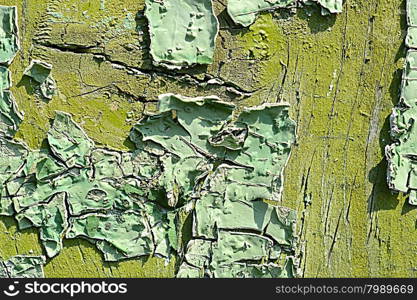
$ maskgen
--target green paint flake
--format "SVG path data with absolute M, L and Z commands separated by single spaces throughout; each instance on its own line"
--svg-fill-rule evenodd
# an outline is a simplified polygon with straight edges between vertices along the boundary
M 7 215 L 15 215 L 20 229 L 35 227 L 40 229 L 40 238 L 48 257 L 55 257 L 62 249 L 62 241 L 64 237 L 70 238 L 83 237 L 96 244 L 103 253 L 106 260 L 113 261 L 146 255 L 153 255 L 168 258 L 171 250 L 170 239 L 174 240 L 176 235 L 174 223 L 168 219 L 168 212 L 156 203 L 157 197 L 154 193 L 156 189 L 149 181 L 150 169 L 151 160 L 137 152 L 125 153 L 96 148 L 94 144 L 85 134 L 79 125 L 74 122 L 69 114 L 58 112 L 48 134 L 48 149 L 40 151 L 30 151 L 25 145 L 2 141 L 4 160 L 0 160 L 2 188 L 1 213 Z
M 227 9 L 229 15 L 235 23 L 247 27 L 254 23 L 259 13 L 267 11 L 271 11 L 282 8 L 293 8 L 303 4 L 309 5 L 313 3 L 319 4 L 323 9 L 322 14 L 325 15 L 331 13 L 342 13 L 343 0 L 243 0 L 228 0 Z
M 15 56 L 19 49 L 18 27 L 17 24 L 17 8 L 13 6 L 0 6 L 0 24 L 3 24 L 0 27 L 0 64 L 10 64 Z
M 146 9 L 145 14 L 149 23 L 149 30 L 151 38 L 151 54 L 155 65 L 160 65 L 172 69 L 178 69 L 182 67 L 187 67 L 196 64 L 211 64 L 213 61 L 215 42 L 219 26 L 217 18 L 214 14 L 211 0 L 170 0 L 164 1 L 150 0 L 146 0 Z
M 417 26 L 417 1 L 407 0 L 407 23 L 409 27 L 413 27 Z
M 10 88 L 12 84 L 11 78 L 11 74 L 7 67 L 3 67 L 5 66 L 0 66 L 0 94 L 3 98 L 3 92 L 6 90 L 10 89 Z
M 23 120 L 23 113 L 19 111 L 19 109 L 11 92 L 7 90 L 3 90 L 0 99 L 0 136 L 14 136 Z
M 19 49 L 17 23 L 17 7 L 0 6 L 0 18 L 2 26 L 0 26 L 0 64 L 5 64 L 0 67 L 0 137 L 8 136 L 9 137 L 14 136 L 23 119 L 23 113 L 20 112 L 13 96 L 9 89 L 10 89 L 12 85 L 11 74 L 7 67 L 14 57 Z
M 67 167 L 80 166 L 86 166 L 88 157 L 90 155 L 91 151 L 94 146 L 94 142 L 90 140 L 82 129 L 76 124 L 72 120 L 70 115 L 62 112 L 57 112 L 52 128 L 48 133 L 48 142 L 51 148 L 51 150 Z
M 297 0 L 251 0 L 247 1 L 237 0 L 228 0 L 227 10 L 229 14 L 235 23 L 241 25 L 245 27 L 249 26 L 254 23 L 259 12 L 266 11 L 281 8 L 293 6 L 296 4 Z
M 417 155 L 416 151 L 417 143 L 417 132 L 415 127 L 417 108 L 416 100 L 417 96 L 417 51 L 412 49 L 416 47 L 417 35 L 414 27 L 417 22 L 417 1 L 413 0 L 407 0 L 408 34 L 406 40 L 406 45 L 410 48 L 407 53 L 401 88 L 400 102 L 394 109 L 391 118 L 391 135 L 395 143 L 386 147 L 386 156 L 389 163 L 388 170 L 388 183 L 391 189 L 401 192 L 409 193 L 409 203 L 412 205 L 417 205 Z
M 343 0 L 314 0 L 319 4 L 323 7 L 323 8 L 327 10 L 331 13 L 341 13 L 343 8 Z
M 55 257 L 62 249 L 62 243 L 63 235 L 67 228 L 67 213 L 65 205 L 65 193 L 60 193 L 51 197 L 51 199 L 48 203 L 31 206 L 16 215 L 16 220 L 18 221 L 19 229 L 23 230 L 32 227 L 40 228 L 40 239 L 46 251 L 48 257 Z
M 51 75 L 52 65 L 38 60 L 33 60 L 28 68 L 25 70 L 24 75 L 30 77 L 33 81 L 35 86 L 36 92 L 46 99 L 51 100 L 55 93 L 56 89 L 56 83 Z
M 0 261 L 0 278 L 44 278 L 43 266 L 46 261 L 45 257 L 41 256 L 16 256 L 4 261 Z
M 0 138 L 0 215 L 11 216 L 14 214 L 14 211 L 12 199 L 7 193 L 7 191 L 5 187 L 5 183 L 13 177 L 24 165 L 24 160 L 27 156 L 29 152 L 28 148 L 23 144 L 15 142 L 9 140 L 4 138 Z
M 104 254 L 106 261 L 116 261 L 127 258 L 154 255 L 168 258 L 170 249 L 168 238 L 168 223 L 165 214 L 154 210 L 153 205 L 144 205 L 142 209 L 136 211 L 112 212 L 106 215 L 89 215 L 79 218 L 70 218 L 71 225 L 67 234 L 67 238 L 83 237 L 97 241 L 96 245 Z

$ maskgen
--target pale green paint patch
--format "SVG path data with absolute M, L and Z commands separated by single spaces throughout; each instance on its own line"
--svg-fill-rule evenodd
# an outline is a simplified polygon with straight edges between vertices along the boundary
M 0 137 L 5 135 L 9 136 L 13 136 L 17 131 L 23 119 L 23 114 L 19 110 L 16 103 L 14 98 L 10 91 L 4 90 L 0 99 Z
M 153 255 L 168 258 L 170 251 L 169 239 L 167 235 L 169 224 L 163 211 L 157 211 L 153 205 L 145 203 L 142 210 L 118 212 L 110 212 L 106 215 L 102 214 L 87 215 L 83 217 L 70 219 L 70 228 L 67 234 L 67 238 L 73 238 L 78 236 L 97 241 L 95 245 L 104 253 L 105 261 L 118 261 L 122 259 Z
M 19 229 L 22 230 L 32 227 L 40 228 L 40 239 L 44 247 L 48 257 L 54 257 L 63 249 L 62 241 L 64 233 L 67 229 L 67 213 L 65 205 L 65 193 L 58 193 L 51 197 L 48 203 L 33 205 L 15 215 L 18 222 Z
M 176 68 L 187 67 L 196 64 L 209 64 L 213 62 L 214 48 L 219 25 L 216 17 L 213 11 L 212 2 L 205 0 L 170 0 L 166 1 L 146 0 L 146 9 L 145 14 L 149 23 L 149 30 L 151 38 L 151 54 L 155 65 L 161 65 L 168 68 Z
M 86 166 L 88 157 L 90 154 L 94 146 L 94 142 L 90 140 L 81 128 L 77 124 L 73 122 L 71 117 L 68 113 L 57 112 L 53 125 L 48 133 L 48 142 L 51 148 L 51 150 L 67 167 L 82 166 Z
M 258 14 L 264 11 L 272 10 L 291 6 L 294 7 L 298 0 L 251 0 L 247 1 L 237 0 L 228 0 L 227 10 L 229 14 L 235 23 L 241 25 L 245 27 L 249 26 L 254 23 L 256 19 Z
M 0 23 L 3 26 L 0 26 L 0 64 L 10 64 L 15 56 L 19 49 L 18 27 L 17 24 L 17 8 L 13 6 L 0 6 Z
M 9 70 L 5 66 L 0 66 L 0 136 L 13 136 L 17 131 L 23 119 L 23 113 L 21 113 L 10 90 L 12 85 L 11 74 Z
M 14 142 L 4 138 L 0 138 L 0 205 L 0 215 L 10 216 L 13 215 L 14 211 L 11 198 L 7 196 L 6 190 L 4 185 L 9 179 L 13 177 L 24 164 L 24 158 L 28 156 L 29 151 L 25 145 L 20 143 Z
M 48 100 L 51 100 L 55 93 L 56 87 L 56 83 L 51 75 L 52 65 L 38 60 L 33 60 L 30 65 L 26 70 L 24 74 L 32 79 L 36 89 L 35 92 L 39 93 L 43 97 Z
M 342 12 L 343 4 L 343 0 L 311 0 L 316 2 L 319 4 L 327 11 L 331 13 L 340 13 Z M 326 12 L 321 12 L 324 14 L 326 14 Z
M 19 49 L 18 31 L 17 22 L 17 8 L 13 6 L 0 6 L 0 32 L 0 64 L 6 65 L 4 66 L 0 66 L 0 137 L 9 136 L 14 136 L 23 118 L 23 114 L 19 110 L 13 96 L 10 91 L 12 84 L 10 72 L 6 66 L 11 63 Z
M 0 261 L 0 278 L 44 278 L 43 266 L 46 262 L 44 256 L 15 256 L 6 261 Z
M 318 4 L 323 7 L 322 14 L 324 15 L 330 13 L 342 13 L 343 0 L 309 0 L 249 0 L 245 1 L 239 0 L 228 0 L 227 9 L 230 16 L 235 23 L 247 27 L 254 23 L 258 15 L 263 12 L 275 10 L 281 8 L 294 8 L 303 4 L 310 5 L 314 3 Z

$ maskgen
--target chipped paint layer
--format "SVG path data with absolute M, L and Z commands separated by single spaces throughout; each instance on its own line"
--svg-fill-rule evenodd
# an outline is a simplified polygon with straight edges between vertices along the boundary
M 15 56 L 19 49 L 18 27 L 17 24 L 17 8 L 14 6 L 0 6 L 0 24 L 3 24 L 0 27 L 0 64 L 10 64 Z
M 230 16 L 236 24 L 239 24 L 245 27 L 249 26 L 254 23 L 256 19 L 258 14 L 264 11 L 272 10 L 280 8 L 289 7 L 295 7 L 297 0 L 263 0 L 249 1 L 233 0 L 229 0 L 228 3 L 227 9 Z
M 152 254 L 165 257 L 169 256 L 170 248 L 168 240 L 169 223 L 166 210 L 156 204 L 151 188 L 147 183 L 139 178 L 135 178 L 139 162 L 134 154 L 114 152 L 96 148 L 93 143 L 67 113 L 57 112 L 56 117 L 48 134 L 49 151 L 29 151 L 26 146 L 13 144 L 9 147 L 22 156 L 18 160 L 23 163 L 18 168 L 4 183 L 2 207 L 4 214 L 10 215 L 14 210 L 20 229 L 35 227 L 40 228 L 40 237 L 49 258 L 56 256 L 62 248 L 62 238 L 69 238 L 82 237 L 94 242 L 103 253 L 106 260 L 112 261 Z
M 412 205 L 417 205 L 417 154 L 415 149 L 417 148 L 417 133 L 415 125 L 417 112 L 416 98 L 417 82 L 417 76 L 416 72 L 417 68 L 417 34 L 415 30 L 417 29 L 417 1 L 413 0 L 407 0 L 407 23 L 409 27 L 406 39 L 406 43 L 408 50 L 405 62 L 405 68 L 402 81 L 400 99 L 399 103 L 391 115 L 391 135 L 395 143 L 386 147 L 386 156 L 389 162 L 388 171 L 388 183 L 391 189 L 409 194 L 409 203 Z
M 155 65 L 160 65 L 170 68 L 179 68 L 197 64 L 210 64 L 213 60 L 215 42 L 218 30 L 218 21 L 214 14 L 211 0 L 172 0 L 166 1 L 146 0 L 146 8 L 145 15 L 148 20 L 151 39 L 151 54 Z
M 26 69 L 24 74 L 32 79 L 35 87 L 35 92 L 39 94 L 47 100 L 51 100 L 55 93 L 56 87 L 56 83 L 51 75 L 52 65 L 38 60 L 33 60 L 28 68 Z
M 265 105 L 244 110 L 240 114 L 235 111 L 235 107 L 214 97 L 199 98 L 193 99 L 171 94 L 160 96 L 159 114 L 145 118 L 141 123 L 136 126 L 131 138 L 142 147 L 160 157 L 164 167 L 161 182 L 168 196 L 168 204 L 174 206 L 180 203 L 192 201 L 194 206 L 193 215 L 193 238 L 187 247 L 185 259 L 179 271 L 178 277 L 225 277 L 234 276 L 243 277 L 276 276 L 294 276 L 293 272 L 287 274 L 286 268 L 274 263 L 280 258 L 294 254 L 295 246 L 294 228 L 295 220 L 295 212 L 277 206 L 281 196 L 282 182 L 282 173 L 295 139 L 295 123 L 288 118 L 288 104 Z M 262 199 L 270 200 L 275 205 L 266 203 Z M 288 258 L 285 263 L 291 264 L 292 260 Z M 199 249 L 205 250 L 198 254 Z M 190 261 L 186 257 L 193 257 Z
M 246 1 L 238 0 L 228 0 L 227 10 L 229 15 L 235 23 L 247 27 L 254 23 L 259 13 L 267 11 L 272 11 L 281 8 L 294 8 L 303 4 L 310 5 L 314 3 L 318 4 L 323 7 L 322 13 L 323 15 L 331 13 L 341 13 L 343 4 L 342 0 L 289 0 L 250 0 Z
M 4 261 L 0 261 L 0 278 L 44 278 L 44 274 L 43 267 L 46 261 L 45 257 L 41 256 L 16 256 Z
M 17 160 L 10 169 L 10 160 L 4 161 L 1 210 L 3 215 L 16 216 L 20 229 L 39 228 L 41 241 L 48 257 L 53 258 L 62 250 L 62 239 L 81 237 L 93 242 L 104 255 L 105 260 L 112 261 L 151 255 L 168 258 L 178 249 L 178 209 L 191 203 L 194 217 L 192 244 L 204 239 L 210 240 L 210 256 L 204 276 L 225 277 L 293 276 L 291 259 L 284 257 L 294 255 L 295 240 L 294 233 L 295 212 L 277 206 L 282 190 L 282 173 L 295 138 L 295 123 L 288 118 L 288 104 L 273 104 L 247 109 L 238 114 L 233 106 L 214 97 L 189 98 L 172 94 L 160 95 L 158 114 L 144 118 L 132 131 L 131 139 L 137 146 L 136 152 L 120 152 L 97 148 L 94 143 L 72 119 L 69 114 L 58 111 L 47 136 L 48 149 L 33 152 L 24 144 L 4 143 L 6 157 Z M 194 276 L 188 270 L 191 262 L 185 262 L 179 272 L 179 276 Z M 278 260 L 284 258 L 286 266 L 279 265 Z M 273 201 L 274 205 L 266 203 L 262 199 Z M 224 255 L 225 249 L 231 249 L 229 253 Z
M 16 132 L 23 118 L 23 114 L 19 110 L 10 89 L 12 85 L 12 81 L 10 71 L 8 70 L 8 66 L 16 55 L 19 49 L 19 45 L 17 23 L 17 7 L 0 6 L 0 19 L 2 26 L 0 26 L 0 108 L 0 137 L 13 136 Z

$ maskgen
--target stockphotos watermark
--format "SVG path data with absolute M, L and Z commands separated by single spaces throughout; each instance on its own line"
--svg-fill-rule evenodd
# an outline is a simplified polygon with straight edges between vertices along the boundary
M 28 295 L 56 294 L 59 295 L 68 295 L 71 297 L 75 297 L 76 295 L 95 294 L 125 294 L 128 292 L 127 283 L 111 283 L 103 282 L 91 283 L 83 281 L 79 283 L 54 283 L 40 282 L 36 281 L 19 284 L 19 281 L 15 281 L 11 284 L 2 292 L 9 297 L 14 297 L 21 294 Z

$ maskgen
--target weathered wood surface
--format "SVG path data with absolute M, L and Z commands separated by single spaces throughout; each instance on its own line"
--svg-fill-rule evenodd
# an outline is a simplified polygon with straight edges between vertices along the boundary
M 225 12 L 224 1 L 214 1 L 221 24 L 214 64 L 206 68 L 193 68 L 187 72 L 168 72 L 152 68 L 149 58 L 146 25 L 142 12 L 144 4 L 142 0 L 1 0 L 0 4 L 18 6 L 22 49 L 11 66 L 14 84 L 13 91 L 20 107 L 25 113 L 25 120 L 17 136 L 35 149 L 41 146 L 54 110 L 69 111 L 97 144 L 117 149 L 127 149 L 130 145 L 125 141 L 132 124 L 140 118 L 144 110 L 152 110 L 158 94 L 176 92 L 191 96 L 215 94 L 241 105 L 253 105 L 265 102 L 286 101 L 292 103 L 292 116 L 298 123 L 298 139 L 285 174 L 284 205 L 299 210 L 300 253 L 302 273 L 304 277 L 359 277 L 416 276 L 417 240 L 416 211 L 406 203 L 405 197 L 390 193 L 386 183 L 386 163 L 383 157 L 384 148 L 389 142 L 389 115 L 397 100 L 405 50 L 403 46 L 405 31 L 405 0 L 347 0 L 341 15 L 323 17 L 316 6 L 300 9 L 294 14 L 286 10 L 263 14 L 250 29 L 242 29 L 234 25 Z M 46 265 L 45 272 L 48 277 L 155 277 L 174 276 L 174 261 L 165 267 L 165 262 L 155 258 L 104 264 L 101 256 L 89 242 L 74 240 L 65 242 L 65 250 Z M 42 59 L 54 65 L 53 73 L 58 85 L 59 94 L 50 102 L 45 103 L 36 99 L 28 83 L 21 79 L 23 72 L 33 58 Z M 17 233 L 13 219 L 3 218 L 0 224 L 0 255 L 5 258 L 18 254 L 42 253 L 35 230 Z M 226 84 L 204 86 L 210 78 L 221 78 Z M 126 121 L 128 111 L 132 120 Z

